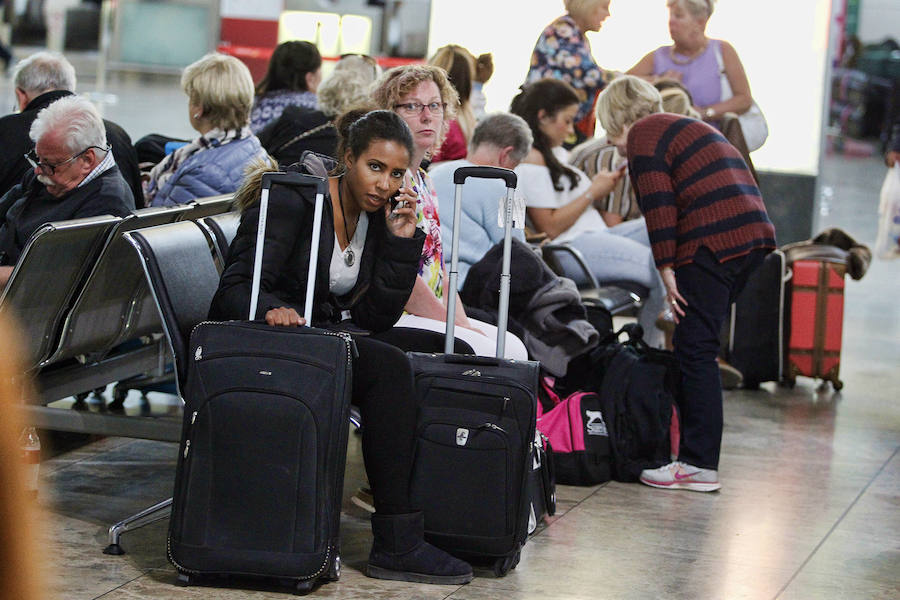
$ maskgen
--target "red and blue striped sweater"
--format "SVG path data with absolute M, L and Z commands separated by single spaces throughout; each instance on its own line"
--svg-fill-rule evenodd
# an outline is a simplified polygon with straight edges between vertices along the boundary
M 657 268 L 682 266 L 691 262 L 696 252 L 703 246 L 709 248 L 720 262 L 744 255 L 755 248 L 776 248 L 774 227 L 769 219 L 759 190 L 741 155 L 717 130 L 703 122 L 673 114 L 661 113 L 648 116 L 634 123 L 627 136 L 627 153 L 631 180 L 646 222 Z

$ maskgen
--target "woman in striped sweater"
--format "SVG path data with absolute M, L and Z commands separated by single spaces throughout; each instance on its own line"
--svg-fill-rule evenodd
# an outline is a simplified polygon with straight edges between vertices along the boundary
M 628 159 L 631 180 L 647 225 L 655 262 L 662 278 L 677 323 L 673 343 L 682 374 L 683 398 L 679 407 L 681 422 L 681 444 L 678 460 L 657 469 L 643 471 L 641 482 L 659 488 L 711 491 L 719 489 L 718 466 L 723 424 L 722 394 L 716 358 L 719 348 L 719 333 L 730 304 L 752 271 L 775 246 L 775 234 L 756 183 L 739 152 L 716 130 L 702 121 L 662 112 L 659 93 L 652 85 L 634 76 L 625 76 L 612 82 L 598 99 L 597 116 L 611 140 Z

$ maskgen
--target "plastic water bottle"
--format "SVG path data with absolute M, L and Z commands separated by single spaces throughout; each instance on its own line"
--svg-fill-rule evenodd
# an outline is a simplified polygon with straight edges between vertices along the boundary
M 21 450 L 22 462 L 25 467 L 25 472 L 26 476 L 25 481 L 27 495 L 32 498 L 36 498 L 38 493 L 38 482 L 41 453 L 41 445 L 39 437 L 34 427 L 26 427 L 23 430 L 19 440 L 19 445 Z

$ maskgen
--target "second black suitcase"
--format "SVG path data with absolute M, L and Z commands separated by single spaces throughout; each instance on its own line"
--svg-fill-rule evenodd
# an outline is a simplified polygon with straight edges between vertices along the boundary
M 424 510 L 426 540 L 447 552 L 474 562 L 491 560 L 497 575 L 504 575 L 517 564 L 528 533 L 532 504 L 530 479 L 532 475 L 539 368 L 536 362 L 452 354 L 454 313 L 455 309 L 459 231 L 457 226 L 453 234 L 445 354 L 410 353 L 419 407 L 416 451 L 410 488 L 411 502 Z M 516 185 L 516 175 L 510 170 L 487 167 L 464 167 L 455 171 L 456 195 L 454 223 L 460 223 L 461 186 L 467 177 L 504 179 L 507 187 L 506 233 L 499 313 L 497 356 L 503 356 L 509 295 L 509 257 L 512 193 Z
M 786 329 L 785 311 L 789 309 L 785 286 L 792 276 L 783 252 L 777 250 L 767 255 L 761 266 L 752 273 L 738 297 L 731 307 L 731 316 L 725 321 L 724 344 L 726 361 L 742 372 L 744 389 L 756 389 L 761 382 L 781 381 L 783 373 L 784 355 L 789 333 Z
M 186 584 L 208 575 L 254 576 L 292 580 L 300 593 L 309 592 L 320 581 L 336 580 L 340 573 L 340 508 L 347 443 L 353 343 L 347 334 L 312 328 L 276 328 L 257 321 L 203 322 L 194 329 L 190 342 L 191 361 L 187 375 L 183 427 L 168 540 L 168 556 L 179 572 L 179 583 Z M 314 184 L 317 216 L 313 229 L 318 230 L 326 181 L 302 174 L 265 174 L 260 205 L 260 224 L 250 314 L 254 316 L 270 187 L 273 202 L 311 202 L 309 186 Z M 311 321 L 312 288 L 306 298 L 307 323 Z M 314 234 L 311 268 L 316 264 L 318 244 Z

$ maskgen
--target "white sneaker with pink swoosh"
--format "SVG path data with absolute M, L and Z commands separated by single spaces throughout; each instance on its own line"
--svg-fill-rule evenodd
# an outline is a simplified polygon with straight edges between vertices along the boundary
M 641 471 L 640 482 L 653 487 L 664 489 L 680 489 L 703 492 L 715 491 L 721 488 L 717 470 L 699 468 L 680 461 L 676 461 L 655 469 L 648 469 Z

